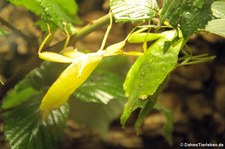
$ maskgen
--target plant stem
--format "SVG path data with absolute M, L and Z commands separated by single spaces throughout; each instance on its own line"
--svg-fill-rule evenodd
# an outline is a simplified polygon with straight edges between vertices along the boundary
M 26 35 L 11 24 L 4 19 L 0 17 L 0 23 L 5 26 L 18 35 L 26 41 L 27 41 L 27 43 L 34 47 L 36 50 L 38 48 L 38 44 L 32 40 L 31 39 L 31 38 Z
M 110 23 L 110 15 L 108 14 L 100 18 L 99 19 L 92 22 L 82 28 L 78 31 L 77 32 L 76 34 L 71 35 L 70 40 L 68 43 L 68 45 L 72 45 L 75 42 L 83 38 L 91 33 L 96 30 L 97 30 Z M 65 40 L 64 40 L 60 42 L 47 49 L 46 50 L 58 52 L 58 51 L 62 50 L 65 42 Z

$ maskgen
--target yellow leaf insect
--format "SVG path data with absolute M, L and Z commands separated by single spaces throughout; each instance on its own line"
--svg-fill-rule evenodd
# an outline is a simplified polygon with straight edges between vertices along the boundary
M 112 45 L 103 50 L 110 30 L 112 25 L 112 17 L 110 23 L 108 27 L 102 42 L 100 49 L 96 52 L 89 53 L 85 54 L 76 50 L 70 50 L 66 49 L 67 44 L 70 38 L 70 37 L 66 30 L 67 37 L 62 55 L 57 53 L 44 51 L 43 53 L 42 50 L 46 42 L 47 42 L 51 35 L 49 26 L 48 25 L 49 33 L 44 40 L 40 46 L 38 52 L 39 58 L 49 61 L 61 63 L 70 63 L 70 65 L 62 72 L 58 78 L 52 85 L 44 96 L 39 109 L 40 111 L 42 120 L 45 120 L 50 112 L 54 109 L 59 108 L 62 104 L 66 103 L 70 96 L 89 76 L 104 57 L 109 56 L 113 56 L 121 54 L 128 55 L 133 55 L 138 56 L 144 54 L 142 53 L 134 52 L 130 54 L 129 52 L 124 52 L 122 50 L 126 43 L 128 36 L 125 40 L 118 43 Z
M 96 67 L 102 59 L 104 55 L 104 54 L 103 50 L 100 50 L 94 53 L 90 53 L 86 54 L 79 52 L 75 50 L 67 52 L 66 52 L 62 55 L 56 53 L 50 52 L 41 52 L 43 45 L 41 45 L 38 52 L 40 58 L 46 60 L 54 62 L 65 63 L 71 63 L 60 75 L 58 78 L 52 85 L 44 96 L 39 109 L 40 109 L 41 117 L 44 121 L 48 116 L 49 112 L 54 109 L 59 108 L 62 104 L 66 103 L 70 95 L 84 82 Z M 48 35 L 44 41 L 44 42 L 47 41 Z

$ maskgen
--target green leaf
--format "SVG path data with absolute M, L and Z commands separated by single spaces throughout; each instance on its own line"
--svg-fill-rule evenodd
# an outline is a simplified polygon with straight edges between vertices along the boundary
M 62 29 L 63 29 L 63 23 L 77 23 L 80 21 L 77 16 L 77 13 L 78 7 L 74 0 L 37 0 L 41 8 L 41 18 L 47 21 L 53 22 L 54 24 Z
M 101 136 L 104 136 L 106 133 L 111 122 L 115 119 L 119 117 L 119 116 L 122 112 L 125 101 L 126 100 L 110 100 L 107 104 L 93 103 L 84 102 L 80 100 L 70 100 L 71 110 L 71 111 L 70 117 L 76 121 L 89 127 L 95 129 L 99 132 Z
M 53 111 L 45 122 L 40 120 L 40 115 L 38 110 L 40 102 L 41 96 L 36 96 L 34 95 L 31 100 L 25 102 L 12 110 L 8 111 L 3 114 L 4 124 L 4 131 L 6 138 L 9 142 L 12 149 L 52 149 L 56 146 L 64 131 L 65 126 L 69 111 L 67 105 L 64 105 L 58 109 Z
M 4 109 L 8 109 L 18 105 L 28 100 L 33 99 L 31 98 L 35 95 L 44 94 L 49 87 L 55 80 L 61 72 L 64 69 L 66 65 L 50 63 L 48 62 L 44 62 L 40 67 L 40 68 L 35 69 L 29 73 L 26 77 L 15 86 L 15 88 L 8 92 L 6 96 L 3 100 L 3 102 L 1 106 Z
M 74 93 L 74 97 L 77 99 L 88 102 L 98 102 L 106 104 L 111 100 L 116 99 L 125 99 L 125 98 L 122 85 L 123 84 L 123 80 L 118 75 L 111 72 L 103 71 L 98 71 L 96 74 L 96 72 L 92 75 L 89 78 L 82 86 L 78 88 L 76 92 Z
M 157 0 L 111 0 L 110 2 L 110 6 L 112 10 L 112 12 L 117 22 L 133 22 L 140 21 L 149 20 L 154 17 L 155 17 L 158 11 L 158 5 L 156 1 Z
M 160 20 L 163 21 L 168 20 L 172 26 L 176 28 L 180 23 L 181 32 L 182 30 L 183 35 L 185 38 L 192 35 L 194 33 L 200 29 L 204 29 L 208 21 L 212 19 L 212 17 L 211 6 L 214 0 L 178 0 L 180 1 L 174 0 L 166 0 L 164 5 L 160 16 Z
M 75 1 L 73 0 L 10 0 L 11 3 L 16 5 L 18 6 L 22 6 L 33 12 L 35 14 L 41 17 L 41 18 L 49 23 L 51 23 L 63 29 L 63 24 L 64 22 L 69 24 L 70 23 L 79 23 L 80 21 L 77 15 L 78 7 Z
M 3 101 L 2 107 L 3 109 L 7 109 L 15 106 L 20 104 L 25 101 L 31 98 L 33 95 L 38 94 L 40 93 L 31 87 L 27 87 L 23 89 L 21 89 L 21 90 L 17 88 L 18 86 L 16 88 L 11 91 L 10 92 L 7 96 Z M 22 85 L 21 83 L 20 85 Z
M 65 66 L 65 65 L 56 64 L 44 62 L 41 67 L 34 70 L 25 77 L 25 79 L 18 83 L 15 88 L 8 92 L 6 96 L 3 100 L 2 107 L 3 109 L 7 109 L 3 115 L 4 121 L 4 131 L 6 138 L 9 142 L 11 148 L 16 149 L 47 149 L 54 148 L 63 133 L 63 131 L 68 115 L 68 107 L 69 106 L 65 105 L 56 110 L 52 111 L 50 115 L 46 121 L 42 122 L 40 119 L 39 106 L 42 98 L 47 89 L 57 77 Z
M 224 25 L 225 23 L 225 19 L 216 19 L 209 21 L 205 28 L 205 32 L 206 31 L 216 34 L 220 36 L 225 37 L 225 29 Z
M 147 52 L 142 56 L 138 58 L 131 68 L 127 75 L 124 85 L 125 93 L 126 91 L 126 96 L 128 96 L 128 100 L 125 106 L 125 107 L 122 118 L 122 124 L 124 125 L 126 121 L 129 117 L 132 111 L 136 109 L 137 101 L 138 103 L 139 98 L 144 100 L 145 99 L 149 96 L 154 95 L 154 94 L 165 79 L 169 74 L 176 66 L 178 58 L 178 54 L 184 43 L 184 39 L 182 38 L 177 41 L 169 47 L 169 49 L 164 52 L 165 51 L 164 46 L 168 44 L 168 42 L 173 42 L 174 38 L 175 38 L 176 34 L 174 31 L 170 31 L 167 36 L 168 37 L 162 38 L 161 38 L 148 48 Z
M 160 106 L 159 104 L 155 104 L 153 108 L 154 109 L 164 113 L 164 114 L 166 118 L 166 124 L 164 126 L 164 136 L 169 143 L 169 144 L 173 145 L 172 144 L 173 135 L 172 137 L 173 128 L 173 115 L 171 111 L 165 108 Z
M 0 36 L 3 36 L 9 34 L 7 33 L 9 32 L 4 29 L 0 27 Z
M 34 14 L 39 15 L 41 14 L 41 8 L 39 4 L 36 0 L 9 0 L 9 2 L 17 6 L 22 6 L 29 10 L 33 12 Z
M 217 18 L 222 18 L 220 19 L 225 18 L 225 2 L 223 1 L 216 1 L 212 4 L 212 8 L 213 16 L 215 16 Z

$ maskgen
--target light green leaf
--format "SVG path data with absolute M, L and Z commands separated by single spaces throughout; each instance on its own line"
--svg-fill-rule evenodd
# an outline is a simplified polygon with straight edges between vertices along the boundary
M 61 138 L 65 128 L 69 110 L 67 105 L 65 105 L 56 110 L 52 111 L 52 112 L 46 121 L 40 121 L 40 115 L 38 110 L 40 102 L 41 96 L 36 96 L 34 95 L 31 100 L 28 100 L 12 110 L 6 112 L 2 115 L 4 120 L 4 131 L 6 138 L 9 142 L 12 149 L 51 149 L 55 148 L 60 138 Z
M 154 17 L 155 17 L 158 11 L 158 5 L 156 0 L 111 0 L 110 3 L 110 7 L 111 5 L 112 12 L 117 22 L 133 22 L 140 21 L 149 20 Z
M 26 77 L 15 86 L 15 88 L 8 92 L 6 96 L 3 100 L 3 102 L 1 106 L 4 109 L 8 109 L 18 105 L 28 100 L 33 99 L 31 98 L 35 95 L 43 94 L 45 93 L 47 88 L 53 83 L 60 73 L 65 67 L 67 65 L 57 64 L 45 62 L 40 67 L 40 68 L 35 69 L 29 73 Z M 43 97 L 40 97 L 40 101 L 42 98 Z
M 160 17 L 160 19 L 162 22 L 166 20 L 168 20 L 172 26 L 176 28 L 179 24 L 184 37 L 188 37 L 200 29 L 204 29 L 208 21 L 212 19 L 212 17 L 211 6 L 214 0 L 182 0 L 176 1 L 178 0 L 166 0 L 163 7 Z
M 40 93 L 31 87 L 26 87 L 26 88 L 19 90 L 17 88 L 11 91 L 10 92 L 7 96 L 7 101 L 5 97 L 3 104 L 2 103 L 2 107 L 3 109 L 7 109 L 20 104 L 25 101 L 31 98 L 33 95 L 38 94 Z
M 9 2 L 17 6 L 22 6 L 33 12 L 34 14 L 39 15 L 41 14 L 41 8 L 39 4 L 36 0 L 9 0 Z
M 225 2 L 223 1 L 216 1 L 212 4 L 212 8 L 211 8 L 213 13 L 213 17 L 214 16 L 217 18 L 222 18 L 220 19 L 225 18 Z
M 9 34 L 7 33 L 9 32 L 4 29 L 0 27 L 0 36 L 3 36 Z
M 73 0 L 10 0 L 11 3 L 18 6 L 22 6 L 31 11 L 38 16 L 42 17 L 41 18 L 49 23 L 53 24 L 63 29 L 63 24 L 64 22 L 69 24 L 70 23 L 79 23 L 80 21 L 77 15 L 78 7 L 75 1 Z
M 225 19 L 216 19 L 209 21 L 205 28 L 205 32 L 206 31 L 216 34 L 220 36 L 225 37 L 225 29 L 224 25 L 225 23 Z

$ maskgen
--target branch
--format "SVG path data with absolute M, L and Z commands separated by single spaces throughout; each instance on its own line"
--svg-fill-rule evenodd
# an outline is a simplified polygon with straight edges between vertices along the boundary
M 88 35 L 94 31 L 99 29 L 108 24 L 109 24 L 110 20 L 110 15 L 108 14 L 100 18 L 99 19 L 92 22 L 82 28 L 75 34 L 71 35 L 70 40 L 68 43 L 68 45 L 72 45 L 75 42 L 83 38 Z M 60 42 L 45 50 L 54 51 L 58 51 L 62 50 L 65 42 L 65 40 L 64 40 Z
M 26 41 L 27 41 L 27 43 L 34 47 L 36 50 L 38 48 L 38 44 L 35 42 L 31 40 L 31 38 L 26 35 L 11 24 L 4 19 L 0 17 L 0 23 L 5 26 L 18 35 Z

